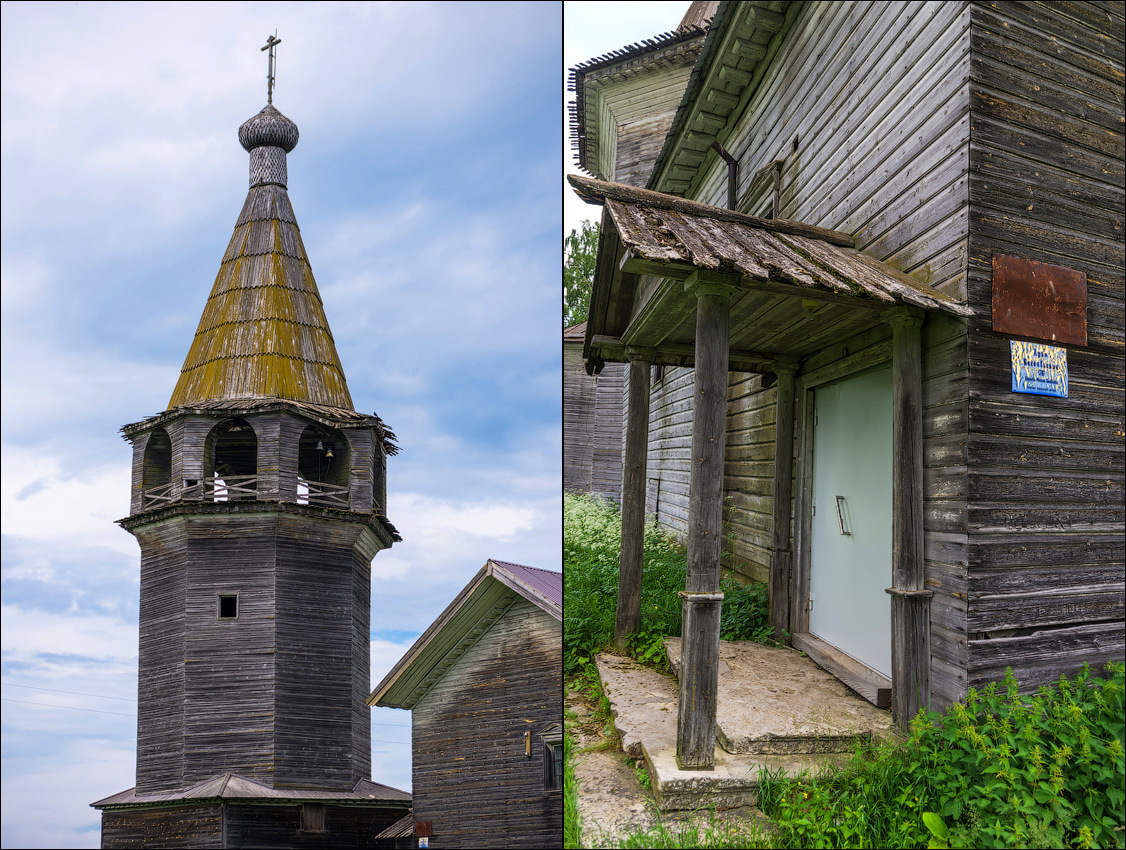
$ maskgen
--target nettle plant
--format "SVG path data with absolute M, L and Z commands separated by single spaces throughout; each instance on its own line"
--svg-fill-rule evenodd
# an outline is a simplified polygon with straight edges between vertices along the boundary
M 1053 687 L 1041 687 L 1034 697 L 1022 697 L 1010 670 L 999 690 L 994 683 L 979 693 L 971 690 L 963 703 L 953 705 L 945 715 L 922 713 L 913 722 L 911 745 L 918 751 L 927 793 L 937 816 L 924 821 L 938 845 L 989 847 L 1038 846 L 1121 847 L 1126 819 L 1126 792 L 1123 788 L 1124 764 L 1124 664 L 1110 664 L 1105 679 L 1096 679 L 1086 667 L 1072 680 L 1063 678 Z

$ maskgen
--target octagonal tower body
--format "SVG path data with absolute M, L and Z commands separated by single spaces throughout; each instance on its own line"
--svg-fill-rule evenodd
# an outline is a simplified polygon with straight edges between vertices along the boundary
M 172 803 L 214 793 L 214 806 L 226 806 L 236 776 L 241 799 L 265 795 L 274 802 L 250 822 L 277 820 L 280 802 L 322 807 L 338 801 L 354 822 L 357 805 L 381 810 L 362 825 L 365 834 L 409 805 L 409 795 L 370 782 L 369 661 L 370 563 L 375 554 L 400 538 L 385 516 L 387 455 L 395 453 L 394 437 L 378 417 L 355 412 L 287 192 L 286 154 L 298 143 L 297 127 L 271 105 L 240 127 L 239 139 L 250 155 L 250 189 L 166 412 L 123 428 L 133 447 L 131 513 L 119 523 L 136 536 L 141 548 L 137 788 L 101 801 L 104 846 L 179 836 L 186 846 L 204 839 L 210 814 L 179 820 L 158 814 Z

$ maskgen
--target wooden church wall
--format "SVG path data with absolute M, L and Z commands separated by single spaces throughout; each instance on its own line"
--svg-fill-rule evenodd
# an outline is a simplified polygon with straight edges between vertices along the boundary
M 967 226 L 969 11 L 967 3 L 898 4 L 893 3 L 796 3 L 757 91 L 723 145 L 740 159 L 739 198 L 749 197 L 756 172 L 773 160 L 783 159 L 780 216 L 856 234 L 858 246 L 956 297 L 964 297 Z M 966 647 L 965 579 L 967 558 L 964 522 L 966 493 L 965 330 L 961 322 L 933 318 L 924 330 L 925 555 L 928 587 L 936 592 L 932 607 L 932 682 L 938 704 L 959 697 L 964 687 Z M 769 572 L 769 534 L 772 527 L 774 390 L 760 390 L 760 378 L 732 373 L 728 396 L 725 529 L 735 535 L 727 545 L 744 574 L 762 581 Z M 649 477 L 659 479 L 660 522 L 682 535 L 686 531 L 689 433 L 692 413 L 691 370 L 670 370 L 652 395 Z M 702 173 L 692 197 L 722 207 L 726 202 L 726 165 L 718 159 Z M 873 340 L 840 340 L 809 365 L 817 368 L 878 343 Z
M 433 848 L 490 847 L 502 836 L 505 846 L 529 848 L 558 845 L 562 827 L 562 791 L 545 791 L 541 734 L 562 718 L 562 694 L 559 682 L 561 659 L 561 627 L 559 621 L 518 596 L 508 609 L 431 689 L 412 711 L 412 787 L 414 820 L 431 822 Z M 531 757 L 525 756 L 525 731 L 531 732 Z
M 564 490 L 588 493 L 621 503 L 622 447 L 623 435 L 622 420 L 623 393 L 628 365 L 608 362 L 598 376 L 587 376 L 582 360 L 580 344 L 564 344 Z
M 1010 666 L 1028 689 L 1076 669 L 1083 663 L 1123 657 L 1124 502 L 1123 407 L 1124 245 L 1123 6 L 1115 3 L 1016 4 L 993 2 L 972 5 L 969 298 L 974 310 L 969 348 L 969 684 L 995 680 Z M 1011 393 L 1008 336 L 991 331 L 992 258 L 996 254 L 1012 255 L 1083 271 L 1087 277 L 1086 346 L 1068 345 L 1069 398 Z
M 581 344 L 564 344 L 563 361 L 563 379 L 564 383 L 563 406 L 564 425 L 563 470 L 563 486 L 566 491 L 589 493 L 592 488 L 593 442 L 591 435 L 595 414 L 596 380 L 586 374 L 582 359 Z M 617 464 L 620 470 L 621 460 L 619 456 Z
M 594 420 L 592 424 L 592 457 L 591 492 L 605 499 L 610 499 L 617 503 L 621 502 L 622 472 L 621 460 L 624 437 L 621 415 L 628 365 L 608 362 L 597 377 L 596 383 Z

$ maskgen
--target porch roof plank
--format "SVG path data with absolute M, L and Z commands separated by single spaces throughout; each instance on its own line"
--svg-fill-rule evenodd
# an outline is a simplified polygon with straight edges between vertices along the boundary
M 854 249 L 850 235 L 798 222 L 763 219 L 656 192 L 572 175 L 567 179 L 584 200 L 605 205 L 603 221 L 613 232 L 602 234 L 584 356 L 596 368 L 599 361 L 623 357 L 623 345 L 655 347 L 665 344 L 691 345 L 695 302 L 684 294 L 681 283 L 699 268 L 738 275 L 732 302 L 731 348 L 765 350 L 770 357 L 805 358 L 840 334 L 861 333 L 880 321 L 885 310 L 894 307 L 940 311 L 963 317 L 973 314 L 969 307 L 891 266 Z M 661 282 L 636 286 L 637 275 L 651 275 Z M 601 346 L 594 339 L 621 341 L 617 346 Z M 833 309 L 809 308 L 811 302 L 834 305 Z

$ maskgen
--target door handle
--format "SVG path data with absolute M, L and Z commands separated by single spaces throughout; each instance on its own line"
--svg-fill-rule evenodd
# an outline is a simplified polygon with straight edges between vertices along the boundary
M 851 536 L 851 531 L 846 531 L 842 512 L 842 503 L 845 499 L 845 497 L 837 494 L 836 499 L 836 505 L 838 520 L 840 528 L 840 534 L 846 536 Z

